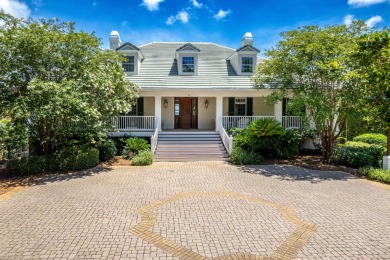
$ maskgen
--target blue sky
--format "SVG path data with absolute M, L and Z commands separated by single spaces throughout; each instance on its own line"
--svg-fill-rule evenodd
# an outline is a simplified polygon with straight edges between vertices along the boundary
M 390 0 L 329 0 L 325 1 L 307 0 L 287 0 L 283 1 L 271 0 L 151 0 L 114 0 L 110 1 L 100 0 L 69 0 L 65 1 L 47 0 L 0 0 L 0 8 L 18 17 L 51 18 L 56 17 L 63 21 L 75 21 L 77 28 L 89 32 L 93 32 L 102 39 L 104 48 L 108 48 L 108 38 L 111 31 L 116 29 L 120 34 L 123 42 L 130 42 L 136 45 L 140 45 L 153 41 L 212 42 L 234 48 L 238 48 L 242 37 L 245 32 L 252 32 L 255 42 L 255 46 L 263 53 L 264 49 L 272 47 L 279 39 L 279 32 L 291 30 L 304 25 L 324 25 L 348 23 L 354 19 L 364 20 L 371 26 L 381 27 L 386 26 L 390 27 Z

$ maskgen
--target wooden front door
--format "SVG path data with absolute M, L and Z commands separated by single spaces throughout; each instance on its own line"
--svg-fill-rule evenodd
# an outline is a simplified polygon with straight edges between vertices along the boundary
M 175 128 L 188 129 L 193 128 L 197 128 L 197 98 L 175 98 Z

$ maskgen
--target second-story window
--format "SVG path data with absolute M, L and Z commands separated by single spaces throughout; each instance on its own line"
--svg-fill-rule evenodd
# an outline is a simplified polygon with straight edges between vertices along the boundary
M 134 72 L 134 56 L 126 56 L 126 61 L 122 63 L 122 66 L 126 72 Z
M 253 71 L 253 58 L 251 57 L 242 57 L 241 68 L 241 72 L 244 73 L 252 73 Z
M 194 57 L 183 57 L 182 62 L 182 72 L 193 73 L 195 70 Z

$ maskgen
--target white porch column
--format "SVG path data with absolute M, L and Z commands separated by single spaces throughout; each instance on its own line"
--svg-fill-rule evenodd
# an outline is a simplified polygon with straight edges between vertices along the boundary
M 216 116 L 215 120 L 216 124 L 216 131 L 219 131 L 219 120 L 222 120 L 223 112 L 223 97 L 221 96 L 217 96 L 216 99 L 216 112 L 215 116 Z
M 282 102 L 277 102 L 279 103 L 274 104 L 274 115 L 277 121 L 280 121 L 278 122 L 282 123 L 283 107 Z
M 161 124 L 162 120 L 161 115 L 162 115 L 161 110 L 161 98 L 163 97 L 159 96 L 155 96 L 155 120 L 158 120 L 155 122 L 158 122 L 156 127 L 158 128 L 158 131 L 161 131 Z

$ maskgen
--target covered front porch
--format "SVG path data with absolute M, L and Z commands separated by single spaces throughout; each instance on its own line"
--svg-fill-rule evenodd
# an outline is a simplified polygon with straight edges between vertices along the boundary
M 286 115 L 283 102 L 280 102 L 272 106 L 265 105 L 265 97 L 267 93 L 262 93 L 256 90 L 249 93 L 241 93 L 237 98 L 238 92 L 230 93 L 215 92 L 209 93 L 195 93 L 189 92 L 185 94 L 181 93 L 166 93 L 163 95 L 148 96 L 152 93 L 142 93 L 136 104 L 130 113 L 112 118 L 114 128 L 110 133 L 115 135 L 149 136 L 155 131 L 190 129 L 195 130 L 210 130 L 219 131 L 221 127 L 226 130 L 230 128 L 245 128 L 252 122 L 261 118 L 273 118 L 277 120 L 286 128 L 299 128 L 301 124 L 300 117 Z M 232 97 L 233 94 L 237 96 Z

